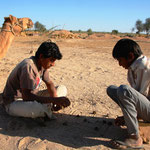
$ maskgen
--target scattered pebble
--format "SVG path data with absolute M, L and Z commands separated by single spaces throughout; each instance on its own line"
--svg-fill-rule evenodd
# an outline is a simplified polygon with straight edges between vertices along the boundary
M 106 123 L 110 126 L 114 123 L 111 122 Z
M 68 122 L 67 121 L 63 123 L 64 126 L 68 126 Z
M 94 130 L 97 131 L 100 129 L 97 127 L 95 127 Z
M 96 113 L 96 111 L 94 111 L 91 113 L 95 115 Z
M 87 122 L 87 119 L 86 118 L 82 121 Z
M 34 52 L 32 49 L 29 53 L 29 54 L 33 54 Z
M 106 120 L 103 120 L 103 124 L 106 124 L 107 123 Z

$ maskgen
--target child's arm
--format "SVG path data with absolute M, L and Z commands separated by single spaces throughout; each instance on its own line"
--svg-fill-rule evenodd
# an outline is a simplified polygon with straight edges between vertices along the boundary
M 57 97 L 57 94 L 56 89 L 54 85 L 54 84 L 50 78 L 49 70 L 47 70 L 49 69 L 45 70 L 43 76 L 42 80 L 43 80 L 47 87 L 47 89 L 51 97 Z
M 57 94 L 56 89 L 52 81 L 47 82 L 49 83 L 45 82 L 45 83 L 47 87 L 47 89 L 51 97 L 57 97 Z
M 47 97 L 39 96 L 33 93 L 33 91 L 28 89 L 21 89 L 22 93 L 22 97 L 24 101 L 35 101 L 35 100 L 40 103 L 50 103 L 55 104 L 61 107 L 66 107 L 70 105 L 70 102 L 68 98 L 66 97 Z
M 150 83 L 150 68 L 145 67 L 143 68 L 136 68 L 136 70 L 130 70 L 128 73 L 128 80 L 131 86 L 136 90 L 142 94 L 146 96 L 148 96 L 149 87 Z

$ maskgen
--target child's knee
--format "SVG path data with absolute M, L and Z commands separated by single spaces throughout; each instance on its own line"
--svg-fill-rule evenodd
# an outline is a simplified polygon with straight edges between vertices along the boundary
M 129 86 L 127 85 L 120 85 L 117 90 L 117 95 L 122 99 L 124 96 L 128 95 L 129 91 Z
M 112 94 L 115 88 L 116 90 L 117 88 L 117 87 L 113 85 L 111 85 L 107 87 L 106 92 L 108 96 L 112 95 Z
M 110 93 L 112 88 L 111 89 L 112 85 L 111 85 L 109 86 L 108 86 L 106 90 L 107 94 L 108 96 L 109 94 Z

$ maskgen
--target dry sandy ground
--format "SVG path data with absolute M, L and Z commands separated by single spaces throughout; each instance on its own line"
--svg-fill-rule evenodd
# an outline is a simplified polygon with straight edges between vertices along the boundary
M 55 120 L 48 121 L 42 124 L 37 120 L 13 117 L 7 115 L 2 107 L 0 105 L 0 150 L 7 150 L 59 150 L 82 149 L 89 150 L 112 149 L 109 143 L 110 139 L 122 139 L 127 134 L 126 129 L 122 129 L 113 125 L 113 120 L 117 115 L 121 115 L 121 111 L 115 103 L 107 96 L 106 91 L 107 86 L 114 84 L 114 85 L 127 84 L 126 75 L 126 70 L 119 67 L 117 62 L 113 59 L 111 54 L 113 47 L 118 40 L 117 38 L 102 38 L 100 39 L 72 39 L 64 40 L 62 39 L 54 41 L 58 44 L 63 55 L 63 59 L 56 62 L 56 66 L 51 69 L 51 77 L 56 85 L 62 84 L 67 86 L 68 92 L 68 97 L 71 102 L 71 106 L 56 113 L 57 119 Z M 11 46 L 5 58 L 0 60 L 0 76 L 1 80 L 0 85 L 0 92 L 2 92 L 6 81 L 9 74 L 16 64 L 26 57 L 33 55 L 37 48 L 46 38 L 42 37 L 16 37 Z M 146 55 L 150 56 L 150 40 L 136 39 L 136 40 L 140 45 Z M 146 150 L 150 149 L 148 145 L 144 145 Z M 44 83 L 41 88 L 45 88 Z

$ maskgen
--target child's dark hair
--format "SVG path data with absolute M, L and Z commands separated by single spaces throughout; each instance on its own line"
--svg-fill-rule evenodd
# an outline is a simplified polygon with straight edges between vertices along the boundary
M 50 58 L 50 57 L 60 60 L 62 58 L 62 54 L 60 53 L 59 48 L 55 43 L 51 42 L 43 42 L 39 47 L 36 52 L 35 57 L 38 58 L 40 57 L 40 54 L 42 54 L 44 58 Z
M 122 39 L 118 41 L 114 47 L 113 50 L 112 54 L 115 59 L 117 59 L 121 57 L 125 58 L 127 59 L 129 55 L 130 51 L 131 52 L 134 54 L 135 58 L 136 59 L 144 53 L 142 52 L 140 46 L 134 41 L 130 39 Z

